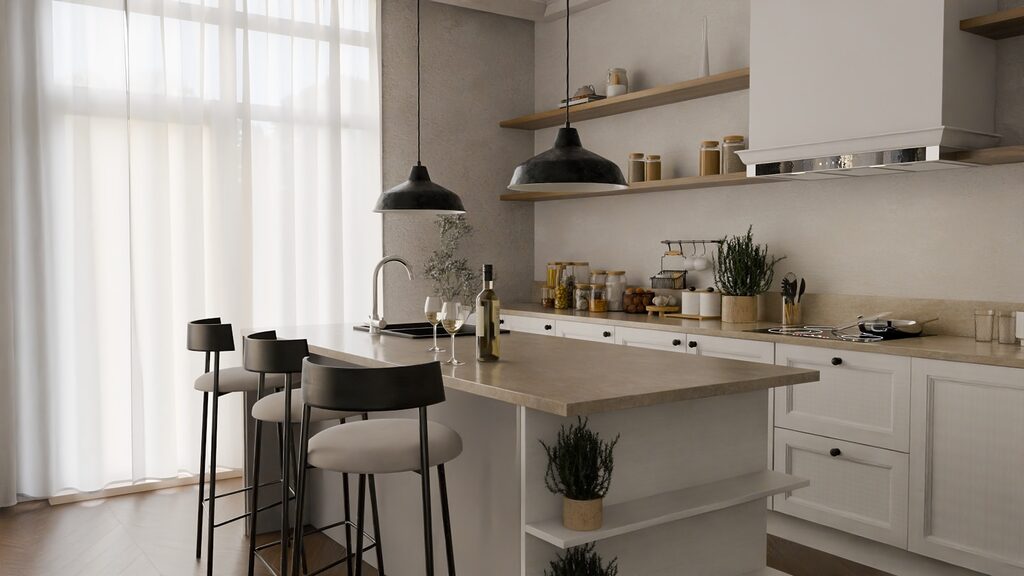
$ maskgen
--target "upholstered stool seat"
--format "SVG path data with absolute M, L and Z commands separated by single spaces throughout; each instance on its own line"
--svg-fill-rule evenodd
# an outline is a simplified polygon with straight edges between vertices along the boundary
M 322 431 L 309 439 L 308 452 L 308 463 L 317 468 L 356 474 L 378 474 L 419 471 L 421 467 L 419 421 L 412 419 L 378 419 L 351 422 Z M 462 452 L 462 439 L 456 432 L 444 425 L 433 421 L 428 421 L 427 427 L 429 466 L 434 467 L 456 458 Z
M 249 371 L 242 367 L 222 368 L 219 374 L 219 390 L 221 394 L 237 392 L 256 392 L 258 388 L 259 373 Z M 194 384 L 194 389 L 205 392 L 213 392 L 213 372 L 207 372 L 197 378 Z M 281 388 L 285 386 L 284 374 L 266 374 L 265 387 L 272 389 Z M 301 375 L 295 375 L 296 381 Z
M 252 413 L 253 418 L 264 422 L 285 423 L 285 392 L 281 391 L 265 396 L 253 404 Z M 320 422 L 334 420 L 339 420 L 360 415 L 360 413 L 328 410 L 313 407 L 310 418 L 310 422 Z M 288 419 L 289 424 L 299 424 L 302 420 L 303 402 L 301 389 L 291 390 L 291 415 Z

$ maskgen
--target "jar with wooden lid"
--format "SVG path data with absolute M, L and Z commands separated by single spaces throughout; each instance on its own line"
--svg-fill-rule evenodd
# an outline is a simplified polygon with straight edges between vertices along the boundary
M 724 137 L 721 149 L 721 173 L 724 174 L 745 172 L 746 168 L 744 163 L 736 152 L 746 149 L 745 138 L 741 135 L 730 135 Z
M 559 279 L 561 270 L 564 265 L 562 262 L 547 262 L 546 283 L 546 287 L 550 288 L 554 288 L 557 286 Z
M 641 152 L 629 153 L 628 170 L 628 181 L 630 184 L 644 182 L 645 178 L 646 164 L 644 158 L 644 153 Z
M 662 168 L 661 156 L 656 154 L 649 154 L 646 159 L 645 180 L 648 181 L 657 181 L 661 180 Z
M 584 262 L 575 262 L 571 263 L 573 267 L 573 272 L 576 282 L 580 283 L 580 282 L 584 283 L 588 282 L 590 275 L 590 267 L 589 262 L 582 261 Z
M 626 288 L 626 280 L 625 271 L 614 270 L 608 272 L 606 288 L 608 303 L 608 311 L 623 311 L 623 295 Z
M 591 294 L 589 308 L 590 312 L 602 313 L 608 311 L 608 304 L 606 284 L 603 283 L 591 284 Z
M 589 311 L 592 288 L 590 284 L 584 283 L 577 284 L 575 292 L 575 310 L 580 311 Z
M 590 284 L 605 284 L 607 280 L 607 272 L 602 269 L 595 269 L 591 271 L 590 278 Z
M 699 162 L 700 166 L 699 175 L 704 176 L 715 175 L 720 174 L 721 162 L 721 152 L 718 141 L 702 141 L 700 149 Z
M 569 309 L 573 304 L 575 285 L 575 278 L 573 275 L 573 267 L 565 263 L 560 270 L 558 283 L 555 289 L 554 304 L 554 309 Z
M 609 98 L 626 94 L 628 91 L 628 80 L 626 68 L 612 68 L 608 70 L 606 85 L 606 96 Z

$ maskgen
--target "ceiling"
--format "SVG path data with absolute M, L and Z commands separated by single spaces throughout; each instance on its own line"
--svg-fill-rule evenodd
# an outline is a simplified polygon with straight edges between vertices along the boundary
M 535 21 L 549 21 L 558 19 L 564 16 L 566 11 L 564 0 L 432 0 L 435 2 L 517 18 Z M 609 1 L 610 0 L 570 0 L 571 11 L 574 13 Z

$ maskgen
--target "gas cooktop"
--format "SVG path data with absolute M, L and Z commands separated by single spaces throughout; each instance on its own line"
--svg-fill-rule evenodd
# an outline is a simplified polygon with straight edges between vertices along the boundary
M 750 330 L 750 332 L 779 334 L 797 337 L 825 340 L 855 342 L 876 342 L 884 340 L 882 336 L 867 334 L 859 331 L 839 330 L 833 326 L 825 326 L 810 325 L 806 326 L 787 326 Z

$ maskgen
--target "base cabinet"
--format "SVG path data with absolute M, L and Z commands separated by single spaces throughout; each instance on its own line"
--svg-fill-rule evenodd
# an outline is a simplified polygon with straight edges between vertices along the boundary
M 573 321 L 560 321 L 555 325 L 555 335 L 575 339 L 599 342 L 611 343 L 615 343 L 615 335 L 616 327 L 607 325 Z
M 909 549 L 917 553 L 996 576 L 1024 576 L 1024 370 L 1018 369 L 921 359 L 913 359 Z
M 784 429 L 775 428 L 774 469 L 778 471 L 809 479 L 810 486 L 774 497 L 774 510 L 788 514 L 884 543 L 903 548 L 907 546 L 908 474 L 908 454 Z
M 510 330 L 512 332 L 520 332 L 549 335 L 555 335 L 556 320 L 540 318 L 510 315 L 502 315 L 500 320 L 502 328 Z
M 616 327 L 615 336 L 616 343 L 621 345 L 644 348 L 678 352 L 685 352 L 686 335 L 674 332 L 643 329 L 620 327 Z

